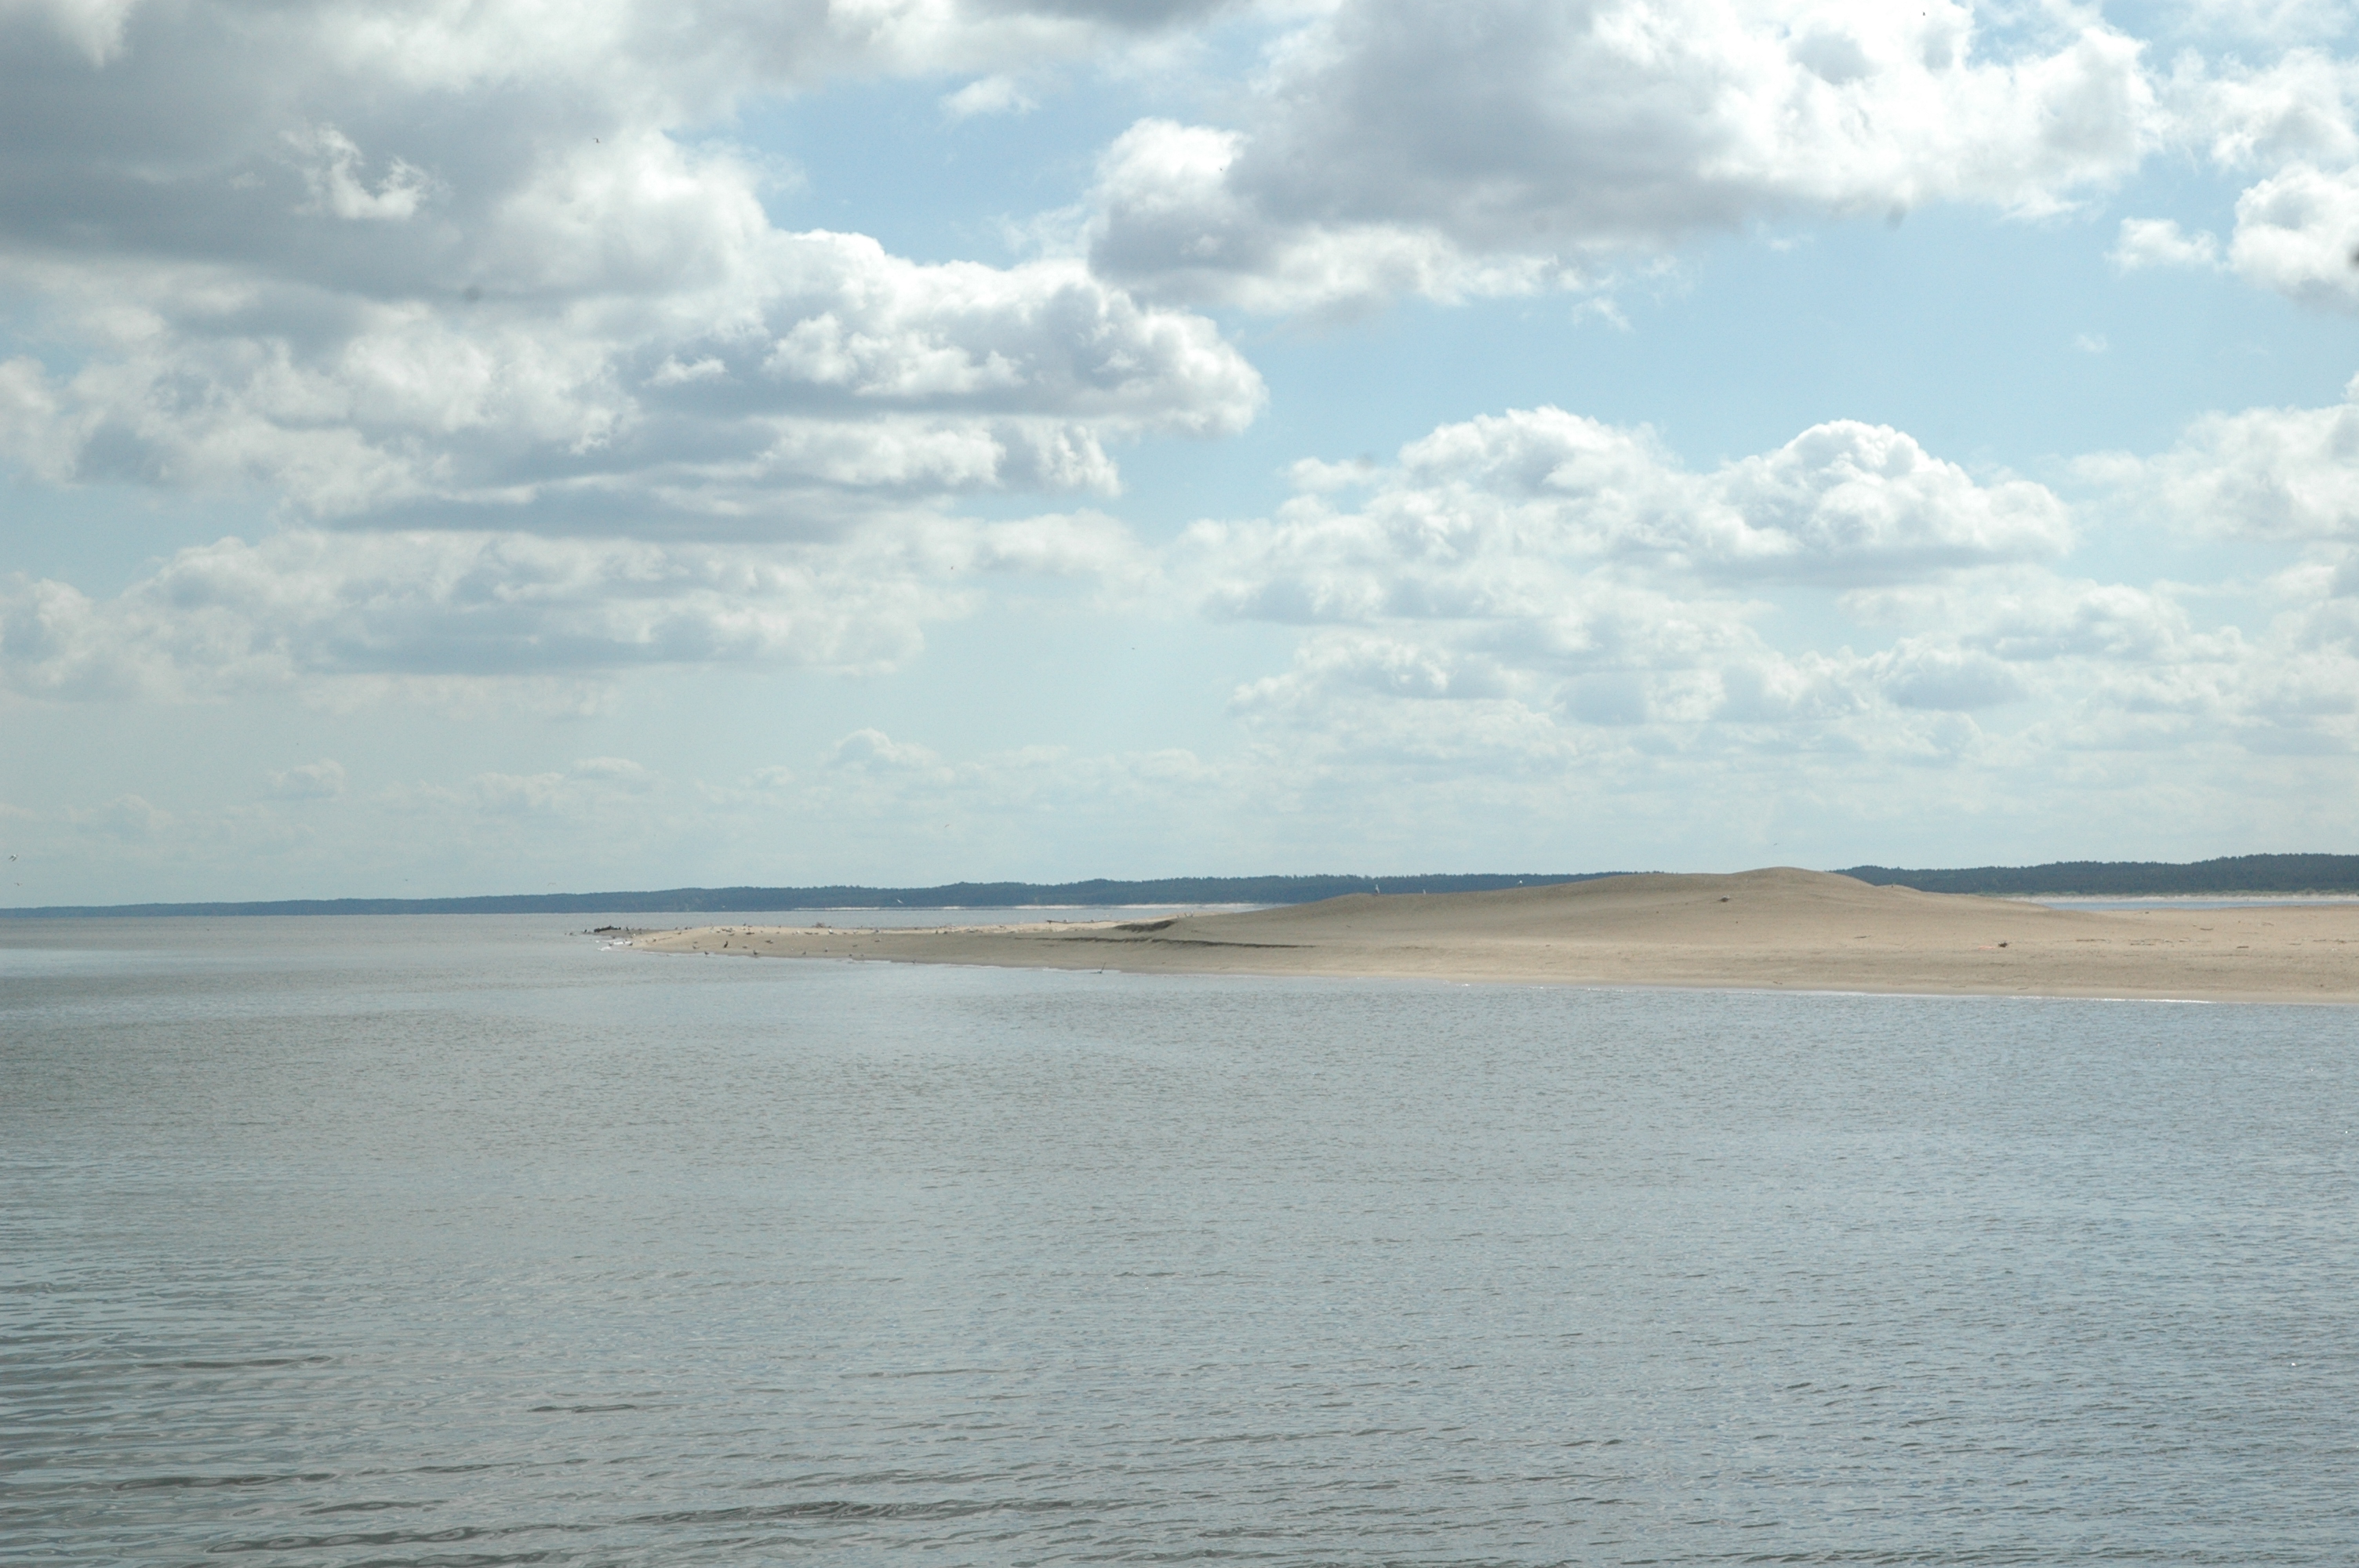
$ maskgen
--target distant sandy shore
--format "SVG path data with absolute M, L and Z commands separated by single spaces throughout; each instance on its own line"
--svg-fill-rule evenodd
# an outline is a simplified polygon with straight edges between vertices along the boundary
M 1724 875 L 1638 875 L 1537 888 L 1444 895 L 1355 895 L 1308 905 L 1141 921 L 903 929 L 723 925 L 633 935 L 636 947 L 660 952 L 1180 973 L 1393 978 L 1592 985 L 2359 1003 L 2359 904 L 2090 912 L 1866 884 L 1840 875 L 1782 868 Z

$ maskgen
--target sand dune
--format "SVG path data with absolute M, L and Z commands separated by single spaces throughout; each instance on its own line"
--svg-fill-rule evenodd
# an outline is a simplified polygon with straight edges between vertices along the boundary
M 634 945 L 652 951 L 1181 973 L 1391 977 L 1513 982 L 2334 1002 L 2359 1002 L 2359 904 L 2087 913 L 1868 884 L 1833 874 L 1780 867 L 1730 875 L 1640 875 L 1543 887 L 1449 895 L 1356 895 L 1308 905 L 1144 921 L 893 930 L 728 925 L 637 935 Z

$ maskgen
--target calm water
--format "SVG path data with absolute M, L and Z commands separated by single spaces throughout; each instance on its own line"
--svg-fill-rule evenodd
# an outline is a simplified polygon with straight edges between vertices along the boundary
M 675 957 L 601 950 L 571 917 L 0 925 L 0 1550 L 9 1561 L 404 1564 L 919 1562 L 2348 1563 L 2359 1559 L 2359 1023 L 2351 1011 L 1192 979 Z

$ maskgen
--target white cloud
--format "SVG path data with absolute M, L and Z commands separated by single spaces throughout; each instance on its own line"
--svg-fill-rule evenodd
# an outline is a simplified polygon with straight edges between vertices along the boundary
M 569 771 L 573 778 L 596 782 L 605 787 L 628 794 L 645 794 L 658 786 L 660 781 L 658 775 L 635 760 L 621 757 L 602 756 L 577 759 Z
M 1158 560 L 1130 529 L 1116 519 L 1101 513 L 1086 512 L 1067 514 L 1051 514 L 982 526 L 972 535 L 971 570 L 1094 581 L 1112 590 L 1135 590 L 1147 585 L 1158 569 Z
M 2354 23 L 2349 6 L 2337 0 L 2181 0 L 2155 18 L 2170 31 L 2215 40 L 2233 48 L 2244 44 L 2285 47 L 2328 41 L 2349 36 Z
M 520 515 L 538 528 L 609 530 L 621 511 L 649 531 L 808 534 L 817 516 L 969 491 L 1119 491 L 1103 439 L 1147 429 L 1219 435 L 1252 421 L 1262 402 L 1261 380 L 1204 319 L 1141 308 L 1069 265 L 917 266 L 853 235 L 766 237 L 759 289 L 703 320 L 614 320 L 614 336 L 592 321 L 427 302 L 342 305 L 333 337 L 222 335 L 210 319 L 266 306 L 248 283 L 171 281 L 175 295 L 131 307 L 143 278 L 60 278 L 96 325 L 116 324 L 110 352 L 63 376 L 22 355 L 0 368 L 0 448 L 39 475 L 190 486 L 265 486 L 313 516 L 374 516 L 415 526 L 426 503 L 492 509 L 476 525 L 501 525 Z
M 73 48 L 91 66 L 103 66 L 122 50 L 126 20 L 141 0 L 0 0 L 0 23 L 29 16 L 46 27 L 53 37 Z
M 617 811 L 636 810 L 646 798 L 662 792 L 668 781 L 631 759 L 592 758 L 580 760 L 569 768 L 528 774 L 486 772 L 471 776 L 456 791 L 429 786 L 396 792 L 413 807 L 436 802 L 492 817 L 537 816 L 580 822 L 609 818 Z
M 740 98 L 804 85 L 831 71 L 931 71 L 1102 49 L 1137 28 L 1097 7 L 901 4 L 669 9 L 603 0 L 549 28 L 511 7 L 321 6 L 255 33 L 233 5 L 138 8 L 102 63 L 60 67 L 0 15 L 0 132 L 16 154 L 0 171 L 0 285 L 29 302 L 45 364 L 20 354 L 0 374 L 0 453 L 43 479 L 119 480 L 169 488 L 255 488 L 303 515 L 419 525 L 796 537 L 919 499 L 987 491 L 1116 492 L 1112 444 L 1147 430 L 1216 437 L 1249 424 L 1265 396 L 1255 371 L 1203 317 L 1141 304 L 1071 258 L 1006 266 L 908 262 L 862 235 L 778 229 L 763 208 L 769 167 L 725 144 L 681 141 L 669 128 L 723 117 Z
M 1208 614 L 1299 626 L 1291 666 L 1238 687 L 1232 709 L 1253 734 L 1343 767 L 1631 768 L 1671 768 L 1671 757 L 1853 753 L 1864 766 L 2045 767 L 2034 758 L 2187 747 L 2345 752 L 2359 746 L 2358 548 L 2279 580 L 2259 630 L 2199 625 L 2182 590 L 2070 579 L 2056 569 L 2075 533 L 2064 505 L 2040 485 L 1975 479 L 1892 429 L 1841 422 L 1815 427 L 1777 449 L 1698 471 L 1679 464 L 1651 435 L 1543 408 L 1444 426 L 1375 470 L 1308 465 L 1305 492 L 1266 522 L 1197 524 L 1181 542 L 1169 569 Z M 2350 416 L 2324 410 L 2295 422 L 2267 410 L 2196 432 L 2180 452 L 2103 465 L 2106 510 L 2141 515 L 2147 491 L 2229 492 L 2302 443 L 2322 461 Z M 2349 538 L 2347 516 L 2316 482 L 2293 531 L 2306 537 Z M 2287 532 L 2283 508 L 2245 526 Z
M 1585 599 L 1580 585 L 1599 568 L 1662 573 L 1720 586 L 1799 580 L 1849 585 L 2060 555 L 2071 537 L 2065 508 L 2043 487 L 2015 480 L 1982 484 L 1897 430 L 1844 421 L 1813 427 L 1782 448 L 1701 474 L 1681 467 L 1647 429 L 1616 427 L 1551 407 L 1448 425 L 1408 447 L 1359 508 L 1340 512 L 1318 491 L 1298 497 L 1268 523 L 1197 524 L 1186 539 L 1180 563 L 1209 607 L 1232 616 L 1299 622 L 1551 616 Z
M 2110 664 L 2154 665 L 2238 659 L 2245 644 L 2234 629 L 2209 634 L 2197 632 L 2183 602 L 2167 592 L 2121 584 L 2106 584 L 2042 572 L 2012 572 L 1992 580 L 1865 589 L 1845 595 L 1844 608 L 1861 625 L 1889 628 L 1941 627 L 1958 646 L 1981 650 L 2017 665 L 2087 659 Z
M 2298 47 L 2257 68 L 2231 59 L 2212 67 L 2190 56 L 2178 67 L 2169 92 L 2177 135 L 2224 170 L 2261 173 L 2239 196 L 2224 261 L 2244 280 L 2314 307 L 2344 311 L 2359 308 L 2359 62 Z M 2223 257 L 2209 232 L 2188 236 L 2168 221 L 2125 221 L 2114 259 L 2125 270 L 2137 265 L 2219 266 Z
M 2192 422 L 2172 449 L 2147 459 L 2110 453 L 2083 463 L 2087 476 L 2114 488 L 2142 513 L 2193 534 L 2253 539 L 2359 541 L 2359 377 L 2340 405 L 2325 407 L 2258 408 L 2205 416 Z
M 1680 606 L 1691 623 L 1720 611 L 1701 646 L 1648 646 L 1642 637 L 1572 659 L 1465 624 L 1422 623 L 1310 631 L 1288 670 L 1240 687 L 1233 708 L 1251 734 L 1306 766 L 1342 769 L 1355 792 L 1381 791 L 1383 779 L 1439 769 L 1459 779 L 1575 773 L 1596 786 L 1627 789 L 1650 777 L 1669 799 L 1702 799 L 1734 776 L 1790 807 L 1793 758 L 1844 759 L 1836 792 L 1866 808 L 1898 784 L 1890 770 L 1936 763 L 2045 795 L 2117 753 L 2209 762 L 2245 753 L 2359 754 L 2359 612 L 2320 604 L 2283 614 L 2258 638 L 2228 630 L 2181 637 L 2164 657 L 2118 653 L 2071 636 L 2108 632 L 2101 614 L 2060 615 L 2044 649 L 1966 616 L 1918 618 L 1886 649 L 1864 654 L 1846 644 L 1788 651 L 1770 645 L 1760 611 L 1691 601 Z M 2054 583 L 2038 597 L 2071 599 L 2073 584 Z M 2081 597 L 2114 594 L 2118 585 L 2082 585 Z
M 418 523 L 426 504 L 489 509 L 473 525 L 611 529 L 619 512 L 646 530 L 796 535 L 821 519 L 919 497 L 1003 489 L 1113 493 L 1120 484 L 1103 439 L 1148 429 L 1214 436 L 1248 424 L 1265 395 L 1257 374 L 1204 319 L 1140 306 L 1068 263 L 917 265 L 859 236 L 762 231 L 701 296 L 570 305 L 557 310 L 450 299 L 309 301 L 335 319 L 327 331 L 240 330 L 240 321 L 290 307 L 256 279 L 139 268 L 42 269 L 51 301 L 74 312 L 99 349 L 74 374 L 54 375 L 22 355 L 0 370 L 0 449 L 42 475 L 202 487 L 263 485 L 310 514 Z
M 942 97 L 940 103 L 946 117 L 955 121 L 984 115 L 1029 114 L 1038 104 L 1011 76 L 997 75 L 977 80 Z
M 287 135 L 311 196 L 302 211 L 325 211 L 343 220 L 404 222 L 414 216 L 430 190 L 429 177 L 402 158 L 393 157 L 374 189 L 366 183 L 361 172 L 364 161 L 360 148 L 333 126 L 323 124 Z
M 266 774 L 271 793 L 278 798 L 295 800 L 320 800 L 339 798 L 345 793 L 347 783 L 346 770 L 334 759 L 322 759 L 314 762 L 286 770 L 273 770 Z
M 95 806 L 70 810 L 68 821 L 80 829 L 128 842 L 150 840 L 175 825 L 175 816 L 135 794 L 125 794 Z
M 1583 260 L 1547 254 L 1492 254 L 1461 244 L 1447 233 L 1415 222 L 1380 219 L 1299 222 L 1266 213 L 1229 181 L 1245 139 L 1239 134 L 1148 119 L 1126 130 L 1102 157 L 1088 247 L 1093 269 L 1162 296 L 1233 304 L 1265 312 L 1328 308 L 1413 294 L 1451 303 L 1472 297 L 1522 294 L 1580 283 L 1591 275 Z
M 881 669 L 907 659 L 920 647 L 926 624 L 966 612 L 979 571 L 1131 581 L 1141 572 L 1139 549 L 1111 519 L 1087 514 L 985 525 L 942 521 L 864 529 L 838 541 L 807 546 L 663 545 L 624 539 L 555 539 L 519 534 L 287 531 L 253 545 L 234 538 L 181 550 L 113 599 L 93 600 L 63 582 L 0 579 L 0 687 L 39 697 L 73 698 L 212 694 L 354 679 L 455 680 L 572 677 L 682 663 Z
M 2288 49 L 2260 67 L 2245 64 L 2234 55 L 2213 61 L 2190 53 L 2176 63 L 2166 92 L 2176 136 L 2201 149 L 2215 165 L 2231 169 L 2264 169 L 2305 160 L 2331 166 L 2359 159 L 2359 129 L 2352 119 L 2354 81 L 2352 63 L 2315 49 Z
M 2153 267 L 2183 267 L 2212 268 L 2221 265 L 2217 237 L 2205 231 L 2189 236 L 2175 221 L 2126 219 L 2121 223 L 2117 243 L 2110 257 L 2119 269 L 2125 272 Z
M 946 776 L 938 754 L 922 746 L 897 742 L 883 731 L 865 727 L 842 738 L 831 747 L 823 762 L 827 768 L 867 773 L 903 773 L 931 777 Z
M 2235 270 L 2248 280 L 2307 303 L 2345 309 L 2359 308 L 2359 168 L 2329 171 L 2299 162 L 2247 189 L 2238 199 L 2236 229 L 2229 253 Z
M 1406 0 L 1346 0 L 1284 42 L 1231 127 L 1141 121 L 1114 145 L 1102 163 L 1089 245 L 1099 272 L 1170 298 L 1223 300 L 1262 309 L 1323 308 L 1413 292 L 1441 299 L 1577 284 L 1627 255 L 1653 254 L 1692 235 L 1788 213 L 1882 214 L 1964 200 L 2028 213 L 2052 211 L 2133 170 L 2165 128 L 2135 40 L 2095 21 L 2059 19 L 2036 43 L 2000 56 L 1980 51 L 1972 7 L 1939 0 L 1930 9 L 1735 0 L 1611 0 L 1579 5 L 1492 0 L 1440 8 Z
M 1882 684 L 1886 693 L 1902 708 L 1940 710 L 1974 710 L 2019 701 L 2028 694 L 2025 679 L 2015 668 L 1986 653 L 1908 639 L 1882 658 Z
M 1768 810 L 1767 799 L 1817 802 L 1832 820 L 1998 810 L 1989 780 L 2046 780 L 2051 805 L 2133 772 L 2249 771 L 2253 752 L 2343 759 L 2359 738 L 2359 430 L 2349 409 L 2249 409 L 2201 421 L 2169 452 L 2091 460 L 2077 512 L 2041 486 L 1942 460 L 1897 429 L 1838 420 L 1755 455 L 1693 467 L 1650 432 L 1540 408 L 1445 424 L 1386 463 L 1301 461 L 1284 507 L 1151 549 L 1117 518 L 1123 443 L 1147 433 L 1221 438 L 1256 417 L 1263 383 L 1197 302 L 1278 313 L 1592 287 L 1654 266 L 1695 235 L 1793 219 L 1896 216 L 1937 201 L 2053 214 L 2103 192 L 2163 144 L 2186 147 L 2248 186 L 2234 220 L 2122 222 L 2116 265 L 2216 267 L 2331 309 L 2359 306 L 2359 97 L 2352 63 L 2310 48 L 2169 68 L 2084 7 L 1875 6 L 1835 0 L 1317 0 L 1236 8 L 1277 39 L 1258 73 L 1116 136 L 1059 243 L 1016 265 L 914 262 L 862 235 L 780 224 L 782 162 L 706 137 L 738 108 L 833 81 L 901 76 L 925 118 L 1016 114 L 1082 60 L 1136 81 L 1220 5 L 1103 0 L 788 0 L 782 5 L 586 0 L 556 26 L 532 8 L 396 0 L 257 15 L 223 0 L 0 0 L 0 275 L 14 335 L 0 350 L 0 460 L 30 482 L 239 492 L 285 531 L 179 550 L 111 595 L 21 577 L 0 582 L 0 687 L 20 716 L 83 697 L 221 699 L 280 689 L 323 707 L 408 696 L 502 714 L 530 699 L 571 711 L 708 666 L 877 671 L 907 665 L 933 626 L 1009 591 L 1135 616 L 1159 603 L 1198 610 L 1196 690 L 1231 693 L 1237 753 L 934 751 L 913 716 L 765 770 L 737 754 L 698 793 L 756 823 L 871 821 L 873 855 L 990 816 L 992 853 L 1073 854 L 1072 841 L 1295 857 L 1307 826 L 1348 825 L 1319 844 L 1432 846 L 1434 823 L 1495 834 L 1612 795 L 1625 822 Z M 294 841 L 331 812 L 417 813 L 465 847 L 538 833 L 553 856 L 680 811 L 687 781 L 571 739 L 500 770 L 371 793 L 331 760 L 235 773 L 253 838 L 142 779 L 49 799 L 45 825 L 115 846 Z M 2245 578 L 2202 589 L 2091 580 L 2067 569 L 2076 537 L 2124 519 L 2253 542 Z M 1040 516 L 959 522 L 959 498 L 1056 492 Z M 2280 41 L 2330 36 L 2325 13 L 2284 3 L 2246 29 Z

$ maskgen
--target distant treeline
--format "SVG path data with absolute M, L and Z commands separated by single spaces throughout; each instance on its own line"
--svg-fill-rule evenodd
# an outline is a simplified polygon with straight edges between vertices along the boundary
M 2359 856 L 2310 854 L 2232 856 L 2192 863 L 2068 861 L 2027 867 L 1987 867 L 1950 870 L 1909 870 L 1858 865 L 1840 873 L 1879 885 L 1902 885 L 1928 892 L 1992 895 L 2161 897 L 2166 896 L 2359 892 Z
M 1309 903 L 1355 892 L 1428 893 L 1473 892 L 1582 881 L 1615 872 L 1448 875 L 1178 878 L 1128 881 L 1100 879 L 1060 884 L 964 882 L 925 888 L 881 888 L 862 886 L 687 888 L 656 891 L 509 895 L 439 899 L 353 899 L 47 907 L 0 910 L 0 916 L 50 918 L 83 917 L 497 914 L 666 914 L 908 907 L 998 908 L 1180 904 L 1287 904 Z
M 484 914 L 711 914 L 822 909 L 1088 907 L 1202 904 L 1294 905 L 1362 892 L 1395 894 L 1479 892 L 1587 881 L 1621 872 L 1177 878 L 1141 881 L 1093 880 L 1070 883 L 965 882 L 922 888 L 880 888 L 864 886 L 686 888 L 656 891 L 505 895 L 440 899 L 336 899 L 0 909 L 0 918 Z M 2185 864 L 2073 861 L 2027 867 L 1913 870 L 1859 865 L 1840 872 L 1871 883 L 1905 885 L 1930 892 L 2024 896 L 2153 896 L 2359 892 L 2359 855 L 2255 855 Z

